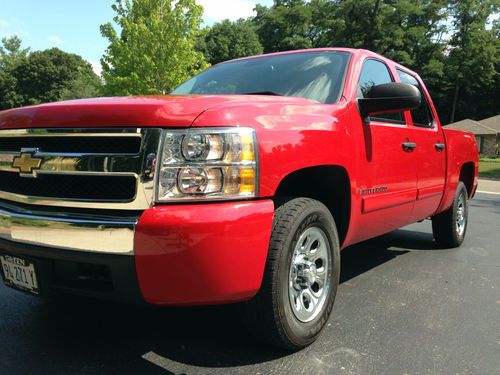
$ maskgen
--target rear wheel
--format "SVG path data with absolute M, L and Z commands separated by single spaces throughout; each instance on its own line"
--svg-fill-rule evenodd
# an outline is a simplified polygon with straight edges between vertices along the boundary
M 261 289 L 255 298 L 244 305 L 243 316 L 251 331 L 260 338 L 273 344 L 291 350 L 301 349 L 317 339 L 331 312 L 339 281 L 340 264 L 338 235 L 333 217 L 327 208 L 321 202 L 307 198 L 296 198 L 285 202 L 276 208 L 275 216 L 263 283 Z
M 435 240 L 438 245 L 449 248 L 457 247 L 461 245 L 465 237 L 468 219 L 468 197 L 467 190 L 463 182 L 460 181 L 451 207 L 447 210 L 437 215 L 432 218 L 432 227 Z

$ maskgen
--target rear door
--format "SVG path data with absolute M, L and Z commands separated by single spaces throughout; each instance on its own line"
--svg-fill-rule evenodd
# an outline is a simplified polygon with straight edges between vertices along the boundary
M 416 77 L 410 73 L 398 68 L 396 70 L 401 82 L 414 85 L 420 90 L 422 97 L 422 101 L 420 107 L 412 111 L 410 121 L 413 126 L 413 135 L 416 143 L 415 154 L 418 163 L 417 174 L 417 198 L 412 215 L 412 221 L 418 221 L 433 215 L 437 209 L 441 200 L 444 191 L 446 167 L 446 153 L 444 136 L 441 128 L 436 120 L 430 105 L 427 93 L 422 89 L 422 85 Z

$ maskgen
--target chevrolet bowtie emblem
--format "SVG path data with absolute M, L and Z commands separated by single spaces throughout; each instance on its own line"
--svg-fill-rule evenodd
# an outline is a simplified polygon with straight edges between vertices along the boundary
M 35 176 L 34 171 L 40 168 L 42 163 L 42 159 L 32 157 L 34 153 L 30 152 L 22 152 L 19 156 L 14 158 L 12 164 L 12 168 L 20 169 L 19 170 L 21 174 L 30 174 Z

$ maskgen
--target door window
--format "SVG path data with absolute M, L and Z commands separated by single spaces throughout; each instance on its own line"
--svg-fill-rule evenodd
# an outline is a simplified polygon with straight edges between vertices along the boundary
M 428 102 L 425 94 L 416 78 L 409 74 L 398 69 L 397 68 L 397 72 L 401 81 L 401 82 L 411 84 L 418 88 L 421 94 L 422 99 L 421 103 L 419 107 L 411 111 L 412 120 L 414 125 L 419 127 L 423 127 L 432 128 L 434 124 L 432 113 Z
M 369 59 L 364 62 L 358 85 L 357 98 L 366 98 L 370 89 L 374 86 L 386 83 L 394 82 L 387 66 L 381 61 L 373 59 Z M 371 117 L 374 120 L 387 122 L 404 124 L 405 123 L 401 112 L 397 113 L 378 114 Z

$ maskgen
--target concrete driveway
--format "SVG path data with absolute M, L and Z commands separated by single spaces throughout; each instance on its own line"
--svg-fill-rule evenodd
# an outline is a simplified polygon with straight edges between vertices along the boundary
M 50 373 L 93 374 L 103 373 L 178 374 L 479 374 L 500 374 L 500 195 L 478 194 L 471 204 L 468 234 L 464 245 L 458 249 L 437 249 L 433 243 L 429 222 L 420 223 L 344 250 L 342 257 L 342 281 L 332 317 L 319 341 L 305 350 L 294 354 L 287 353 L 262 344 L 250 337 L 239 322 L 236 306 L 177 310 L 124 305 L 69 298 L 62 298 L 55 301 L 37 299 L 0 286 L 0 374 Z
M 480 179 L 478 183 L 478 189 L 476 189 L 480 192 L 483 192 L 494 195 L 499 194 L 500 196 L 500 181 L 496 180 L 494 180 Z

